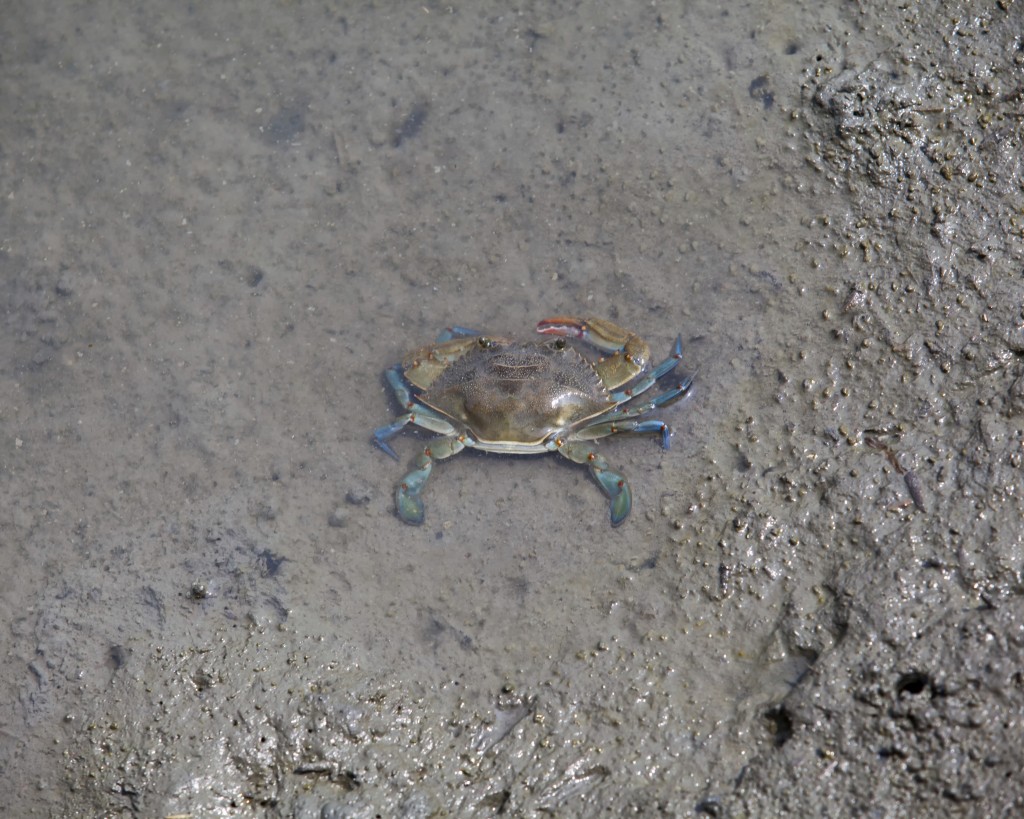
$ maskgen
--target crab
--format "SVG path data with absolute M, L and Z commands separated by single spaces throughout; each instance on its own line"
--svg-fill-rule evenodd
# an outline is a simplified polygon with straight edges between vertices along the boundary
M 584 464 L 609 500 L 611 525 L 619 526 L 631 512 L 632 500 L 628 483 L 592 446 L 594 440 L 621 433 L 652 433 L 660 436 L 662 448 L 669 449 L 672 430 L 665 422 L 642 416 L 683 397 L 691 388 L 692 376 L 671 379 L 659 393 L 646 394 L 655 384 L 673 374 L 682 357 L 682 337 L 677 337 L 669 357 L 651 368 L 649 346 L 640 336 L 605 319 L 559 316 L 540 320 L 536 332 L 556 337 L 524 341 L 492 337 L 464 327 L 448 327 L 433 344 L 415 350 L 384 374 L 404 412 L 391 423 L 374 430 L 373 441 L 390 456 L 398 457 L 388 441 L 409 424 L 437 433 L 417 456 L 415 467 L 398 484 L 395 491 L 396 514 L 406 523 L 417 525 L 425 520 L 421 492 L 437 461 L 453 456 L 468 447 L 490 452 L 521 455 L 557 452 L 575 463 Z M 572 340 L 583 342 L 582 352 Z M 588 348 L 599 354 L 584 355 Z

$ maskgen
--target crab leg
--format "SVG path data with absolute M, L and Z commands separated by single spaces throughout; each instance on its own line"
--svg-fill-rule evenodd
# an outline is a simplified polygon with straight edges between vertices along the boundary
M 589 445 L 578 442 L 556 442 L 556 451 L 576 463 L 587 465 L 593 477 L 610 500 L 610 518 L 612 526 L 619 526 L 631 512 L 631 492 L 625 477 L 611 469 L 605 458 Z
M 472 446 L 474 442 L 464 435 L 450 435 L 430 442 L 416 459 L 416 468 L 408 473 L 396 487 L 395 500 L 397 514 L 404 522 L 414 525 L 422 525 L 424 518 L 424 506 L 420 496 L 424 485 L 432 471 L 434 462 L 455 455 L 467 446 Z
M 454 434 L 455 429 L 443 416 L 413 400 L 407 386 L 402 377 L 399 366 L 386 370 L 386 378 L 400 404 L 407 409 L 406 413 L 398 417 L 390 424 L 377 428 L 373 433 L 374 442 L 389 455 L 397 460 L 398 456 L 387 441 L 410 423 L 444 435 Z
M 600 420 L 578 430 L 575 437 L 584 440 L 593 440 L 621 433 L 635 434 L 652 433 L 660 433 L 662 437 L 661 446 L 665 449 L 669 449 L 672 430 L 666 423 L 656 419 L 637 419 L 638 416 L 678 399 L 687 393 L 692 383 L 692 377 L 688 376 L 672 388 L 640 403 L 600 416 Z
M 664 422 L 656 419 L 642 420 L 624 420 L 596 423 L 581 429 L 575 435 L 580 440 L 595 440 L 617 434 L 629 434 L 660 433 L 662 449 L 669 449 L 672 430 L 670 426 Z
M 677 336 L 670 356 L 654 367 L 651 372 L 631 386 L 611 394 L 611 399 L 617 403 L 622 403 L 644 392 L 654 385 L 658 380 L 675 369 L 678 365 L 682 358 L 682 347 L 681 336 Z
M 633 404 L 624 404 L 616 411 L 601 416 L 601 422 L 611 422 L 636 417 L 652 410 L 670 403 L 684 396 L 688 393 L 693 381 L 692 376 L 687 376 L 672 387 L 652 397 Z
M 406 406 L 412 403 L 410 392 L 402 374 L 402 369 L 399 364 L 385 371 L 385 377 L 391 387 L 396 398 L 402 406 Z
M 411 423 L 417 426 L 445 435 L 453 434 L 456 430 L 449 422 L 429 408 L 411 401 L 409 405 L 410 411 L 398 417 L 390 424 L 377 428 L 373 433 L 374 442 L 383 450 L 398 461 L 398 455 L 387 441 L 399 432 L 407 425 Z
M 613 388 L 621 386 L 642 372 L 650 361 L 650 349 L 646 342 L 638 335 L 604 319 L 558 316 L 540 320 L 536 329 L 539 333 L 566 336 L 580 339 L 597 349 L 611 354 L 594 364 L 594 368 L 607 388 Z

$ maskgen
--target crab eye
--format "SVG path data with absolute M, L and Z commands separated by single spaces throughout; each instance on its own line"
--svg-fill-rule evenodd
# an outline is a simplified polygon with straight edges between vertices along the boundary
M 490 338 L 486 337 L 481 337 L 478 339 L 478 343 L 481 348 L 486 349 L 492 347 L 494 343 Z
M 555 340 L 553 345 L 556 350 L 562 350 L 566 347 L 566 343 L 565 339 L 559 338 Z

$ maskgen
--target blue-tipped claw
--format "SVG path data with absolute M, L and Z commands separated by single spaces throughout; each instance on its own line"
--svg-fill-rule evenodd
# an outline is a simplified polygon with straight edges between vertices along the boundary
M 402 521 L 411 525 L 421 525 L 424 521 L 425 515 L 424 506 L 418 489 L 414 492 L 404 481 L 396 487 L 395 501 L 396 511 Z
M 417 460 L 417 468 L 408 473 L 396 487 L 395 499 L 396 511 L 399 517 L 406 523 L 413 525 L 419 525 L 423 523 L 425 515 L 424 510 L 424 505 L 420 496 L 422 489 L 432 470 L 433 461 L 426 450 Z
M 601 469 L 594 467 L 591 471 L 601 488 L 610 500 L 610 520 L 612 526 L 619 526 L 630 514 L 632 504 L 631 497 L 631 491 L 628 483 L 622 475 L 608 469 Z

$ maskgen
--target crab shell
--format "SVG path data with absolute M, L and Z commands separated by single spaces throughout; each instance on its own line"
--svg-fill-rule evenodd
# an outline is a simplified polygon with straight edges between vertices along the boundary
M 422 391 L 417 396 L 419 401 L 465 427 L 480 449 L 518 453 L 547 451 L 543 443 L 553 436 L 562 435 L 616 406 L 605 383 L 592 363 L 563 338 L 526 342 L 484 337 L 457 339 L 421 349 L 403 361 L 403 372 L 408 381 Z

